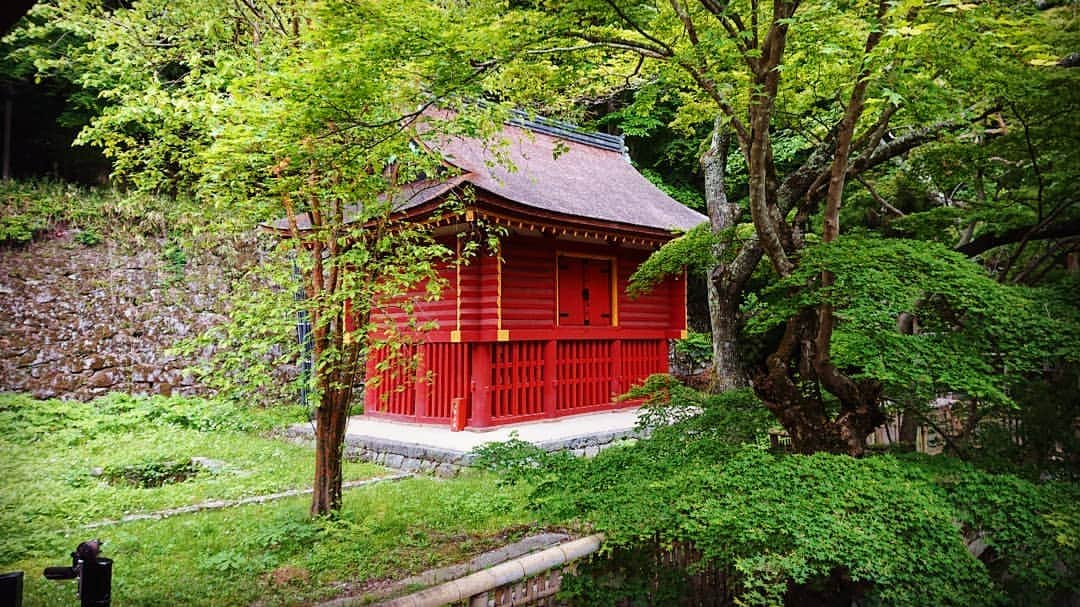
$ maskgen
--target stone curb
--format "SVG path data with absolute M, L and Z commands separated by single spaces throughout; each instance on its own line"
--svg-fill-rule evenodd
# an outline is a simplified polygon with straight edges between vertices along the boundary
M 349 459 L 365 461 L 408 472 L 430 473 L 442 477 L 451 477 L 473 464 L 475 457 L 472 453 L 364 435 L 347 435 L 345 441 L 345 456 Z M 625 440 L 634 440 L 644 437 L 644 433 L 631 429 L 580 435 L 537 443 L 538 447 L 548 452 L 567 451 L 578 457 L 593 457 L 602 450 Z M 309 424 L 298 424 L 285 429 L 285 437 L 292 440 L 313 440 L 314 433 Z
M 520 557 L 500 564 L 485 570 L 403 597 L 377 604 L 381 607 L 435 607 L 462 602 L 470 599 L 475 596 L 503 586 L 523 580 L 598 551 L 603 540 L 603 535 L 595 534 L 580 539 L 558 545 L 540 552 Z
M 82 529 L 92 529 L 141 520 L 158 520 L 178 515 L 252 504 L 259 504 L 286 498 L 313 493 L 312 488 L 290 490 L 278 493 L 249 497 L 236 500 L 211 500 L 192 505 L 151 512 L 129 514 L 115 520 L 104 520 L 82 525 Z M 342 489 L 348 489 L 380 483 L 386 481 L 396 481 L 411 477 L 411 473 L 402 473 L 355 481 L 342 482 Z
M 447 582 L 505 562 L 512 559 L 570 540 L 571 536 L 564 533 L 544 533 L 524 538 L 517 542 L 484 553 L 467 562 L 427 571 L 398 581 L 386 588 L 335 599 L 315 605 L 315 607 L 350 607 L 370 604 L 374 601 L 385 599 L 410 587 L 423 586 L 430 586 Z

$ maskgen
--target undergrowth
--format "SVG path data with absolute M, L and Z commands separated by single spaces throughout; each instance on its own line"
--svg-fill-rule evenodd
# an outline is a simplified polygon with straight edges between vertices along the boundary
M 116 393 L 89 403 L 34 399 L 18 394 L 0 394 L 0 524 L 5 542 L 0 555 L 0 571 L 26 571 L 24 606 L 71 605 L 75 585 L 44 580 L 40 574 L 45 566 L 64 564 L 77 543 L 96 536 L 105 541 L 104 555 L 114 559 L 113 605 L 136 605 L 282 605 L 328 598 L 348 588 L 343 582 L 363 586 L 458 562 L 517 538 L 505 536 L 529 523 L 521 488 L 496 487 L 493 477 L 477 475 L 447 481 L 419 478 L 345 491 L 343 512 L 333 518 L 312 520 L 308 513 L 308 495 L 266 503 L 86 529 L 85 524 L 121 518 L 124 514 L 159 510 L 214 500 L 229 500 L 311 486 L 315 458 L 311 448 L 263 437 L 266 431 L 301 419 L 300 409 L 246 407 L 198 398 L 133 397 Z M 220 464 L 213 469 L 202 468 L 185 482 L 143 485 L 136 483 L 109 484 L 105 478 L 110 471 L 132 470 L 168 473 L 165 463 L 190 462 L 193 457 L 213 458 Z M 346 462 L 345 481 L 385 475 L 379 466 Z
M 645 417 L 652 438 L 602 451 L 596 458 L 583 460 L 547 453 L 520 442 L 481 449 L 480 463 L 501 473 L 504 482 L 530 488 L 529 503 L 543 522 L 579 521 L 604 534 L 609 551 L 579 568 L 579 577 L 569 582 L 564 597 L 575 605 L 661 605 L 725 591 L 740 605 L 817 604 L 916 605 L 1050 605 L 1080 590 L 1080 484 L 1063 482 L 1034 483 L 1009 474 L 991 474 L 952 457 L 884 454 L 860 459 L 826 454 L 807 456 L 772 452 L 763 437 L 770 420 L 749 390 L 713 396 L 695 393 L 658 377 L 638 396 L 650 396 L 655 404 Z M 674 572 L 665 551 L 675 546 L 688 547 L 699 556 L 686 567 Z M 722 571 L 702 595 L 682 594 L 687 589 L 703 590 L 696 571 Z M 986 546 L 982 552 L 967 549 L 970 542 Z

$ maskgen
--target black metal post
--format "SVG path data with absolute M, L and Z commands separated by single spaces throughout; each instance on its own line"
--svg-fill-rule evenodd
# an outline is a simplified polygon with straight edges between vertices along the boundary
M 22 607 L 23 583 L 23 571 L 18 572 L 6 573 L 0 574 L 0 605 L 15 607 Z

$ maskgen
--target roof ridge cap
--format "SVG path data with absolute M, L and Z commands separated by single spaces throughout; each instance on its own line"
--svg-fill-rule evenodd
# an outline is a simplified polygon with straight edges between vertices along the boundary
M 507 120 L 506 124 L 586 145 L 623 154 L 627 153 L 623 135 L 614 135 L 592 131 L 587 131 L 572 123 L 530 114 L 523 110 L 511 110 L 511 117 Z

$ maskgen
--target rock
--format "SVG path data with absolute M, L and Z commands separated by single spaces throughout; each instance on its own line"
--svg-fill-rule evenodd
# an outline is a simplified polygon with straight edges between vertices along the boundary
M 118 383 L 117 373 L 112 370 L 102 370 L 94 373 L 87 382 L 87 385 L 93 388 L 110 388 Z
M 223 461 L 206 457 L 197 456 L 191 458 L 191 464 L 204 468 L 213 473 L 219 473 L 227 467 L 227 463 Z
M 152 381 L 151 379 L 154 369 L 147 365 L 140 364 L 133 367 L 132 366 L 130 378 L 132 382 L 141 383 L 148 383 Z
M 83 368 L 94 371 L 98 371 L 104 369 L 114 367 L 116 361 L 103 355 L 93 355 L 84 360 Z

